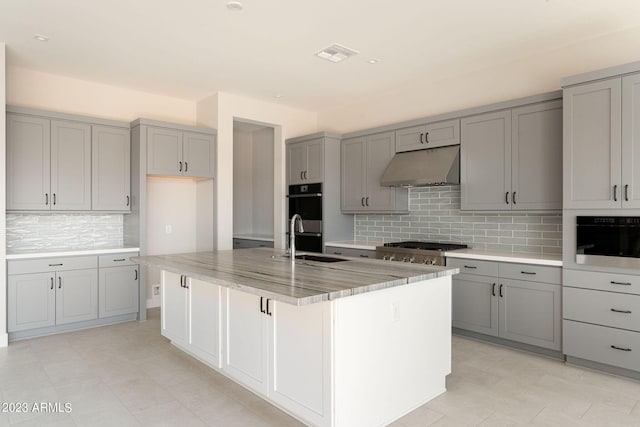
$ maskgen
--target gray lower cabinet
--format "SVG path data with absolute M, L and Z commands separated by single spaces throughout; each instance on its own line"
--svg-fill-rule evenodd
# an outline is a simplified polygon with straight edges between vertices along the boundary
M 380 182 L 381 178 L 389 162 L 395 153 L 395 132 L 387 132 L 343 140 L 341 146 L 341 211 L 348 213 L 371 212 L 408 212 L 408 190 L 404 188 L 381 187 Z
M 564 122 L 564 208 L 576 209 L 640 208 L 640 110 L 638 106 L 640 99 L 640 73 L 624 76 L 567 87 L 563 91 L 565 107 Z
M 454 276 L 452 284 L 452 325 L 458 328 L 553 350 L 561 350 L 561 301 L 560 268 L 523 264 L 505 263 L 447 258 L 447 266 L 460 268 L 461 274 Z
M 637 354 L 640 350 L 640 278 L 636 275 L 565 269 L 564 274 L 563 299 L 563 352 L 568 356 L 619 368 L 640 371 L 640 359 Z
M 56 291 L 56 325 L 71 323 L 96 319 L 98 316 L 98 288 L 97 271 L 94 269 L 67 271 L 56 273 L 57 286 Z
M 105 126 L 93 125 L 92 130 L 92 210 L 125 211 L 130 211 L 131 207 L 131 150 L 130 133 L 128 129 Z
M 99 289 L 98 298 L 99 304 L 98 317 L 102 318 L 134 313 L 138 313 L 139 289 L 139 273 L 138 266 L 123 266 L 119 267 L 99 268 Z
M 562 208 L 562 101 L 556 100 L 464 118 L 461 123 L 461 210 L 486 210 L 497 211 L 520 210 L 558 210 Z
M 241 249 L 252 248 L 265 247 L 274 248 L 274 241 L 269 241 L 240 238 L 233 238 L 233 249 Z
M 410 151 L 452 145 L 456 145 L 460 143 L 460 121 L 456 119 L 447 121 L 433 123 L 402 129 L 395 131 L 396 148 L 396 152 Z
M 215 136 L 207 133 L 190 132 L 181 130 L 162 127 L 149 126 L 147 130 L 147 174 L 151 175 L 211 178 L 214 176 L 215 162 Z
M 319 182 L 324 182 L 324 159 L 325 155 L 324 150 L 324 138 L 316 138 L 306 141 L 296 142 L 287 144 L 287 179 L 289 185 Z

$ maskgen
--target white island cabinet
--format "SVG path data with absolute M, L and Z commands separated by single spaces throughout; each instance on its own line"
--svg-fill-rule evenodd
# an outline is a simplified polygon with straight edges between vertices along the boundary
M 308 425 L 334 427 L 380 426 L 389 424 L 445 391 L 445 378 L 451 371 L 451 276 L 459 270 L 443 267 L 419 266 L 356 258 L 337 263 L 297 261 L 293 267 L 288 259 L 271 257 L 279 251 L 266 248 L 142 257 L 134 258 L 136 262 L 162 269 L 162 333 L 183 350 L 190 353 Z M 213 363 L 209 353 L 198 352 L 194 329 L 209 330 L 208 339 L 220 344 L 221 364 Z M 221 299 L 200 296 L 198 309 L 192 292 L 196 283 Z M 201 310 L 210 314 L 202 318 Z

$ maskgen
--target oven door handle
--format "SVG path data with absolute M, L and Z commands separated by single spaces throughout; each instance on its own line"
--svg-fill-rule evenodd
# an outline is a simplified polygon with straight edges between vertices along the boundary
M 299 233 L 301 232 L 294 232 L 295 236 L 304 236 L 317 237 L 321 237 L 322 235 L 322 233 L 310 232 L 305 232 Z M 288 232 L 287 234 L 289 234 Z
M 288 195 L 285 197 L 290 198 L 303 198 L 318 197 L 322 197 L 322 193 L 303 193 L 305 194 L 300 194 Z

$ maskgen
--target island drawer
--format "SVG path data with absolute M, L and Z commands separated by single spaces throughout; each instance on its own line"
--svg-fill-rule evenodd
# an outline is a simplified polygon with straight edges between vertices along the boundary
M 566 286 L 591 289 L 640 295 L 640 276 L 623 274 L 564 269 L 564 285 Z
M 376 258 L 374 250 L 368 250 L 348 248 L 336 247 L 326 246 L 326 254 L 338 255 L 352 257 L 369 258 L 374 259 Z
M 100 255 L 98 264 L 100 268 L 133 265 L 138 265 L 130 260 L 130 257 L 138 256 L 138 252 L 129 252 L 127 253 L 120 253 L 116 254 Z
M 541 282 L 559 284 L 561 283 L 561 268 L 555 267 L 532 265 L 528 264 L 506 263 L 501 263 L 499 267 L 499 277 L 504 278 Z
M 563 351 L 566 355 L 633 370 L 640 371 L 640 358 L 638 354 L 640 350 L 640 333 L 602 326 L 566 320 L 563 323 Z
M 446 263 L 448 267 L 459 268 L 461 273 L 496 277 L 498 274 L 498 263 L 490 261 L 486 261 L 466 259 L 446 257 Z
M 640 332 L 640 296 L 576 288 L 568 287 L 564 287 L 563 292 L 563 311 L 565 319 L 580 321 L 608 326 L 636 331 Z
M 10 260 L 7 264 L 7 270 L 9 275 L 45 272 L 98 268 L 97 256 L 80 256 L 78 257 L 66 257 L 48 258 L 21 260 Z

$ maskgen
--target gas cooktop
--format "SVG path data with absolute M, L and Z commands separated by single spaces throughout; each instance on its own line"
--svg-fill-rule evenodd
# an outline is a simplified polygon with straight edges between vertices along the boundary
M 402 248 L 424 250 L 446 251 L 447 250 L 464 249 L 468 247 L 467 245 L 461 244 L 446 243 L 432 242 L 410 241 L 405 241 L 403 242 L 397 242 L 385 243 L 383 247 Z
M 467 245 L 461 244 L 433 242 L 409 241 L 399 242 L 386 243 L 382 246 L 376 246 L 376 258 L 385 260 L 434 265 L 445 265 L 445 260 L 442 254 L 444 251 L 468 248 Z

